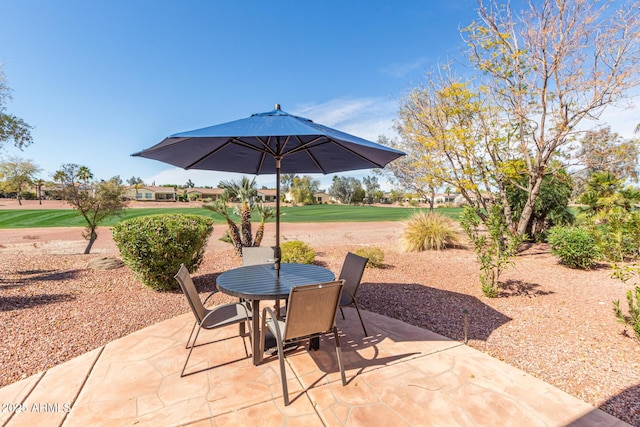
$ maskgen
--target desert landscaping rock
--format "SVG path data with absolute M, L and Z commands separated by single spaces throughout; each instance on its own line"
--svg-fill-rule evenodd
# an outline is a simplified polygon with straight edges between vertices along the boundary
M 87 267 L 88 269 L 99 270 L 110 270 L 120 268 L 124 266 L 124 262 L 118 258 L 110 257 L 102 257 L 96 258 L 88 262 Z

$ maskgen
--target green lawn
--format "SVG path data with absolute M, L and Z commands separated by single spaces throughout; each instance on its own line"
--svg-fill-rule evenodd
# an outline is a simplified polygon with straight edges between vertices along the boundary
M 404 221 L 414 213 L 426 209 L 411 208 L 332 205 L 292 206 L 281 207 L 281 222 L 299 223 L 330 222 Z M 86 224 L 83 218 L 73 209 L 47 209 L 25 210 L 17 209 L 15 210 L 0 210 L 0 229 L 15 228 L 60 227 L 85 226 Z M 113 217 L 104 221 L 100 226 L 111 226 L 123 220 L 139 216 L 167 213 L 186 213 L 203 215 L 214 218 L 219 223 L 223 222 L 222 217 L 204 208 L 188 208 L 145 208 L 127 209 L 123 217 Z M 437 208 L 436 212 L 457 219 L 461 209 L 457 208 Z M 258 222 L 259 216 L 254 212 L 253 221 Z M 276 220 L 271 218 L 270 223 Z M 238 222 L 240 218 L 234 217 Z

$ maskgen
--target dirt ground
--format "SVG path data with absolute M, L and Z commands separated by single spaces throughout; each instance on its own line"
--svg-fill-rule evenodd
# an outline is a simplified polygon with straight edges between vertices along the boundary
M 502 275 L 503 288 L 499 297 L 490 299 L 482 295 L 478 278 L 479 267 L 473 251 L 463 248 L 405 254 L 400 248 L 403 225 L 398 222 L 281 224 L 282 241 L 301 240 L 316 249 L 316 263 L 338 273 L 346 253 L 365 246 L 376 246 L 384 251 L 384 268 L 366 268 L 359 294 L 360 307 L 463 341 L 463 309 L 469 313 L 468 344 L 533 375 L 636 426 L 640 426 L 640 344 L 631 330 L 618 323 L 612 313 L 612 301 L 619 299 L 626 312 L 625 292 L 632 287 L 610 277 L 611 271 L 606 264 L 588 271 L 570 269 L 559 264 L 546 245 L 533 245 L 519 254 L 513 267 Z M 7 384 L 69 359 L 148 325 L 188 311 L 184 297 L 178 293 L 158 293 L 145 288 L 127 267 L 106 271 L 87 270 L 87 262 L 93 258 L 119 255 L 108 228 L 98 228 L 99 236 L 90 255 L 81 255 L 87 243 L 82 238 L 82 227 L 72 228 L 0 229 L 0 335 L 5 338 L 0 350 L 0 386 Z M 240 265 L 241 261 L 227 243 L 218 240 L 227 227 L 218 223 L 214 228 L 201 266 L 194 278 L 205 296 L 219 273 Z M 267 224 L 263 245 L 274 244 L 274 224 Z M 88 328 L 80 327 L 95 318 L 101 322 Z

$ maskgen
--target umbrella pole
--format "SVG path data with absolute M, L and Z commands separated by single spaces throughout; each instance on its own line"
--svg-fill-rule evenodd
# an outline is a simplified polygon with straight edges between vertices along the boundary
M 280 156 L 275 158 L 276 162 L 276 232 L 275 269 L 276 277 L 279 277 L 280 265 L 281 260 L 280 239 L 280 168 L 281 160 Z

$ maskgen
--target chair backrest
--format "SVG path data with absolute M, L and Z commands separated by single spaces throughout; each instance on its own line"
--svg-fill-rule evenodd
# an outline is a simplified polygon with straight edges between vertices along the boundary
M 265 264 L 273 264 L 275 261 L 275 247 L 242 247 L 242 261 L 244 266 L 250 265 Z
M 203 320 L 206 314 L 206 310 L 201 301 L 199 295 L 188 270 L 182 263 L 178 272 L 174 277 L 178 282 L 189 303 L 189 304 L 199 324 Z
M 296 286 L 291 289 L 288 301 L 284 336 L 284 340 L 299 338 L 318 333 L 322 333 L 330 331 L 335 324 L 336 315 L 343 286 L 343 281 L 328 282 L 310 285 Z
M 340 305 L 350 305 L 353 301 L 357 293 L 368 259 L 349 252 L 346 256 L 338 279 L 344 280 L 344 288 L 341 300 Z

